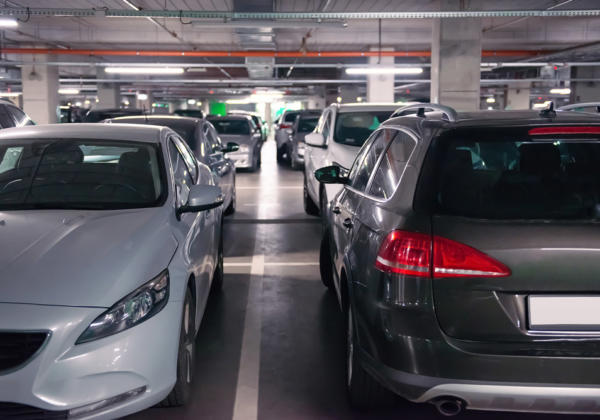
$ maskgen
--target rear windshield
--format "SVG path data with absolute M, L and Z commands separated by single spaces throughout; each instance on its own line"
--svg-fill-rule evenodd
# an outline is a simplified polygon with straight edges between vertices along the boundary
M 537 139 L 524 135 L 499 136 L 480 131 L 465 136 L 451 135 L 437 140 L 434 166 L 438 168 L 435 178 L 435 205 L 437 213 L 488 219 L 596 219 L 600 217 L 600 140 L 596 138 L 582 138 L 576 139 L 554 138 Z
M 23 209 L 113 209 L 158 206 L 166 192 L 162 163 L 157 146 L 153 144 L 120 141 L 100 140 L 69 140 L 43 139 L 15 140 L 5 139 L 0 145 L 0 210 Z
M 380 124 L 389 118 L 393 111 L 369 111 L 365 112 L 347 112 L 338 114 L 335 125 L 334 136 L 334 141 L 343 144 L 360 147 L 370 135 L 374 131 L 378 128 Z
M 213 125 L 219 134 L 226 135 L 250 135 L 250 128 L 249 124 L 247 120 L 237 119 L 211 119 L 210 121 Z
M 315 128 L 318 123 L 319 119 L 319 117 L 312 117 L 308 118 L 302 118 L 299 120 L 298 127 L 298 132 L 312 132 Z
M 284 121 L 293 123 L 299 113 L 300 112 L 289 112 L 285 114 Z

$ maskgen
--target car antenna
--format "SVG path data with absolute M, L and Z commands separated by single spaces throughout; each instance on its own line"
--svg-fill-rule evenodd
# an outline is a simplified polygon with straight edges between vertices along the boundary
M 546 108 L 540 111 L 539 115 L 542 117 L 548 118 L 552 118 L 556 117 L 556 112 L 554 108 L 554 104 L 551 100 Z

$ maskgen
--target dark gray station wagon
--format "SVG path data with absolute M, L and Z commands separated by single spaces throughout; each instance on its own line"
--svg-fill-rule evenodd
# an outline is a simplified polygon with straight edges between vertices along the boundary
M 345 184 L 343 190 L 330 202 L 321 252 L 322 280 L 336 292 L 347 319 L 347 383 L 352 404 L 364 407 L 375 407 L 395 394 L 416 402 L 433 402 L 443 414 L 450 415 L 469 409 L 557 413 L 600 413 L 600 117 L 588 113 L 544 111 L 458 113 L 436 104 L 422 104 L 399 109 L 417 114 L 388 119 L 365 143 L 350 170 L 334 166 L 315 171 L 320 182 Z

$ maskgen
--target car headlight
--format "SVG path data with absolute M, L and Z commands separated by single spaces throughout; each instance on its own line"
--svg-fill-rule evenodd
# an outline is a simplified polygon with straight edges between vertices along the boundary
M 157 276 L 122 299 L 94 320 L 80 336 L 75 343 L 80 344 L 95 340 L 118 333 L 141 323 L 152 317 L 162 309 L 167 303 L 169 294 L 169 276 L 167 269 Z
M 246 153 L 248 153 L 250 151 L 250 147 L 247 145 L 243 144 L 239 146 L 239 152 Z

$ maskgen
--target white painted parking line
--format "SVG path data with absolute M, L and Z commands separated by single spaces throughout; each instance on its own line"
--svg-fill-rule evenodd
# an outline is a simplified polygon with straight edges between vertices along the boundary
M 261 252 L 258 237 L 251 265 L 250 282 L 246 310 L 236 392 L 233 414 L 233 420 L 256 420 L 258 416 L 258 396 L 260 361 L 261 331 L 262 325 L 262 294 L 264 270 L 264 256 Z M 246 264 L 244 263 L 229 263 L 233 264 Z
M 284 189 L 303 189 L 303 186 L 270 186 L 266 188 L 267 190 Z M 266 187 L 256 186 L 236 186 L 236 190 L 256 190 L 263 189 Z
M 263 266 L 317 266 L 320 264 L 317 262 L 266 262 Z M 251 267 L 254 263 L 246 262 L 233 262 L 229 263 L 225 262 L 223 267 Z

